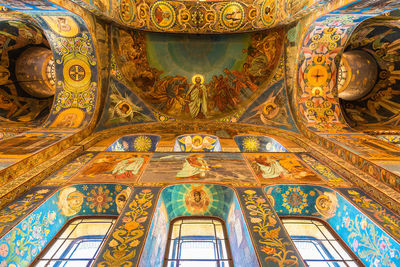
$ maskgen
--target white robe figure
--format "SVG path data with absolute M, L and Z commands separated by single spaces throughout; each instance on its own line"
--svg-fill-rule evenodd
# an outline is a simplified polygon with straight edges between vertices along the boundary
M 290 173 L 283 167 L 282 167 L 278 161 L 269 159 L 268 161 L 269 165 L 260 164 L 259 162 L 256 163 L 259 167 L 262 173 L 262 177 L 268 179 L 272 178 L 276 178 L 282 175 L 287 175 Z
M 133 176 L 138 174 L 144 162 L 144 158 L 142 157 L 138 157 L 134 158 L 131 158 L 123 160 L 117 164 L 114 168 L 112 172 L 116 177 L 117 178 L 129 178 Z
M 182 168 L 176 175 L 177 178 L 196 178 L 205 177 L 206 173 L 210 169 L 206 161 L 203 159 L 201 154 L 194 154 L 192 155 L 191 155 L 186 158 Z
M 200 112 L 201 111 L 204 116 L 207 117 L 207 90 L 204 84 L 202 84 L 197 80 L 195 84 L 191 85 L 191 86 L 187 94 L 188 95 L 190 96 L 189 110 L 192 118 L 196 118 Z

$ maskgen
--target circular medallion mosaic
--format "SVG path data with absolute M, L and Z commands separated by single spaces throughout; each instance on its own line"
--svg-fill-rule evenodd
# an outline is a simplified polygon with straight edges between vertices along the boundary
M 155 27 L 159 29 L 164 30 L 171 28 L 174 24 L 176 19 L 176 15 L 172 5 L 166 2 L 162 1 L 158 1 L 152 6 L 150 12 L 151 16 L 151 20 Z
M 232 2 L 223 7 L 221 11 L 220 19 L 220 23 L 227 29 L 232 31 L 237 29 L 241 27 L 243 23 L 244 19 L 244 10 L 242 6 L 238 3 L 234 2 Z
M 74 58 L 67 61 L 66 62 L 63 67 L 63 74 L 67 87 L 71 90 L 78 92 L 84 91 L 90 83 L 91 76 L 91 72 L 90 67 L 86 62 L 80 59 Z

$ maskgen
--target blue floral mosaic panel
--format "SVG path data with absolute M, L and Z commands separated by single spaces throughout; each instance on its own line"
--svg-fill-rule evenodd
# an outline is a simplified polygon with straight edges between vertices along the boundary
M 86 185 L 72 185 L 61 189 L 56 192 L 31 213 L 21 221 L 10 231 L 0 239 L 0 263 L 4 266 L 28 266 L 41 251 L 52 239 L 68 220 L 81 215 L 118 215 L 121 209 L 125 204 L 131 190 L 126 185 L 106 184 L 88 184 Z M 122 194 L 126 196 L 125 201 L 121 201 Z
M 400 266 L 400 244 L 396 241 L 380 227 L 345 198 L 331 189 L 318 186 L 306 185 L 272 185 L 265 188 L 267 196 L 279 215 L 307 216 L 311 216 L 323 219 L 330 225 L 363 263 L 367 266 Z

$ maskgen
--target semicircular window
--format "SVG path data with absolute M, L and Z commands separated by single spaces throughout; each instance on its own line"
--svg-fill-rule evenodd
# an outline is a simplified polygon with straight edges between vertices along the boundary
M 241 152 L 288 152 L 288 150 L 272 137 L 255 135 L 239 135 L 234 137 L 234 139 L 239 148 Z
M 222 151 L 220 143 L 218 137 L 210 135 L 192 134 L 182 135 L 177 137 L 174 147 L 173 151 L 176 152 L 220 152 Z
M 160 136 L 156 135 L 127 135 L 122 137 L 121 137 L 108 147 L 105 151 L 111 151 L 132 152 L 155 152 L 157 145 L 161 138 Z

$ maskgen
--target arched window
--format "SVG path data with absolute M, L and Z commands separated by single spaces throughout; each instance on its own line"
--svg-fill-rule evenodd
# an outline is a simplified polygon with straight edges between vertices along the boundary
M 169 236 L 164 263 L 164 267 L 198 267 L 207 266 L 224 267 L 233 266 L 231 255 L 224 222 L 218 218 L 212 217 L 178 217 L 171 222 Z
M 116 219 L 115 217 L 102 217 L 94 217 L 75 218 L 65 225 L 58 233 L 52 241 L 37 257 L 33 265 L 36 266 L 66 266 L 90 266 L 96 257 L 100 249 L 102 244 L 115 223 Z
M 309 266 L 316 266 L 321 267 L 325 266 L 329 267 L 350 266 L 364 266 L 360 261 L 342 241 L 333 230 L 322 221 L 314 219 L 297 217 L 282 217 L 281 219 L 283 224 L 303 259 L 307 264 Z

